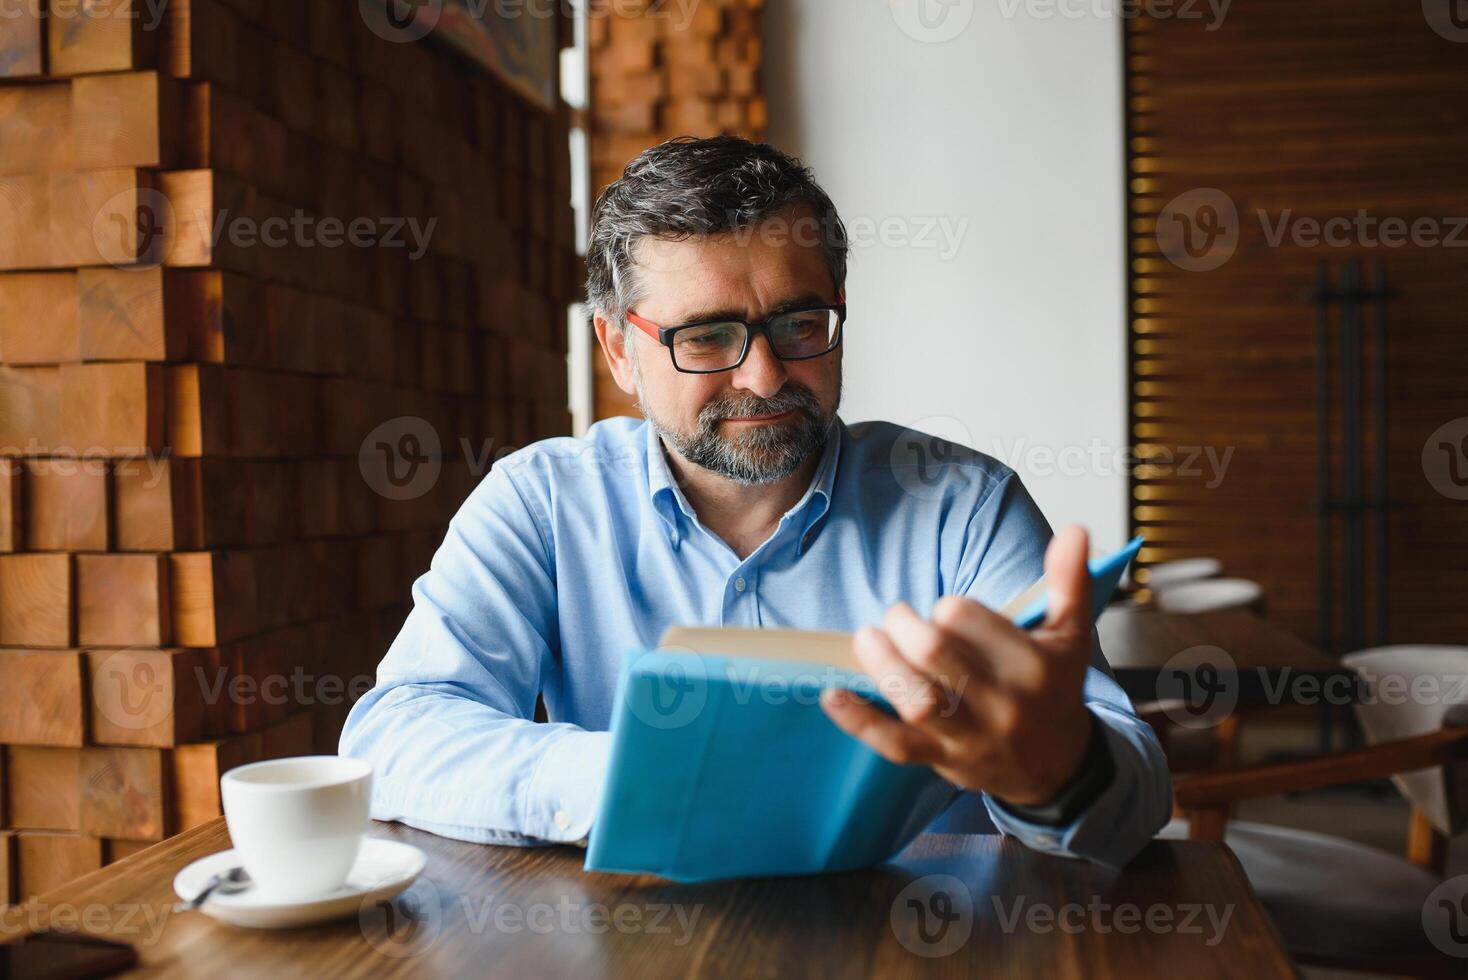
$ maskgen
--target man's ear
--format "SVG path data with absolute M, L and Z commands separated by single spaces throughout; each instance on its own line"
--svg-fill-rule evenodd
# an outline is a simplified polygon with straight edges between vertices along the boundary
M 634 342 L 625 335 L 621 328 L 611 322 L 599 312 L 594 314 L 593 321 L 595 333 L 612 375 L 619 388 L 626 394 L 635 395 L 636 389 L 631 359 L 632 355 L 628 348 L 628 344 Z

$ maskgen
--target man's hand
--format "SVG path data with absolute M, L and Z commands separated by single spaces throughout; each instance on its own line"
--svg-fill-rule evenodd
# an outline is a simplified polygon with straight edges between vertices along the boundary
M 1051 801 L 1079 771 L 1096 721 L 1083 704 L 1082 688 L 1092 649 L 1091 585 L 1087 567 L 1088 539 L 1084 529 L 1071 525 L 1055 535 L 1044 558 L 1049 598 L 1046 623 L 1029 633 L 974 600 L 954 595 L 940 599 L 927 623 L 907 604 L 894 605 L 880 628 L 865 626 L 854 637 L 857 657 L 899 715 L 895 719 L 860 697 L 840 689 L 824 690 L 821 705 L 836 725 L 893 762 L 927 764 L 952 783 L 1021 806 L 1041 806 Z

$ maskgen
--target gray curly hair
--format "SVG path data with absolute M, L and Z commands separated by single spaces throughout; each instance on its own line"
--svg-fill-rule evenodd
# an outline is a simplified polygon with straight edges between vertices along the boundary
M 801 161 L 770 145 L 730 136 L 708 138 L 678 137 L 645 150 L 627 165 L 621 178 L 606 186 L 593 206 L 587 257 L 587 298 L 592 309 L 627 331 L 626 313 L 640 300 L 635 251 L 644 236 L 676 240 L 746 229 L 791 206 L 806 205 L 814 212 L 819 225 L 826 263 L 837 291 L 845 286 L 848 246 L 847 232 L 831 200 Z

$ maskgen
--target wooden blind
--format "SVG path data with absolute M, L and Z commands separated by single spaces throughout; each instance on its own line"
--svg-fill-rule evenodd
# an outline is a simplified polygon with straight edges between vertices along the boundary
M 1342 631 L 1321 637 L 1318 621 L 1317 354 L 1315 312 L 1307 295 L 1322 262 L 1338 277 L 1347 260 L 1384 265 L 1393 289 L 1386 347 L 1387 543 L 1384 553 L 1366 537 L 1368 640 L 1384 611 L 1385 637 L 1393 642 L 1464 642 L 1468 637 L 1468 499 L 1453 474 L 1468 480 L 1468 316 L 1468 108 L 1468 24 L 1424 13 L 1424 4 L 1361 0 L 1236 0 L 1222 17 L 1137 16 L 1124 21 L 1128 161 L 1131 427 L 1137 456 L 1157 463 L 1136 468 L 1131 486 L 1132 526 L 1149 538 L 1142 564 L 1202 554 L 1222 559 L 1227 572 L 1261 582 L 1272 618 L 1337 650 Z M 1375 453 L 1371 321 L 1368 314 L 1363 349 L 1361 431 L 1367 463 Z M 1330 368 L 1333 487 L 1344 485 L 1339 354 Z M 1345 602 L 1340 514 L 1333 516 L 1331 594 L 1337 609 Z M 1371 602 L 1378 568 L 1387 568 L 1385 610 Z

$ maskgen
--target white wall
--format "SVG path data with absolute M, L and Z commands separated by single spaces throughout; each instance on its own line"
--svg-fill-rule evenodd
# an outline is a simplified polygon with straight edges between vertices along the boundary
M 850 226 L 866 230 L 867 243 L 854 246 L 849 276 L 844 419 L 880 418 L 917 426 L 997 456 L 1017 469 L 1053 524 L 1084 522 L 1101 548 L 1120 544 L 1126 531 L 1126 481 L 1118 459 L 1126 444 L 1124 205 L 1119 22 L 1091 11 L 1098 4 L 1045 0 L 765 0 L 766 90 L 770 105 L 770 141 L 806 160 Z M 938 221 L 932 247 L 921 236 L 927 220 Z M 929 27 L 915 18 L 925 5 Z

